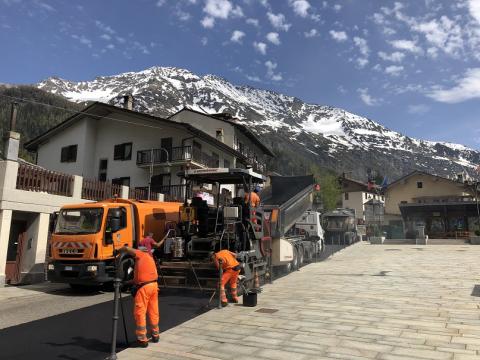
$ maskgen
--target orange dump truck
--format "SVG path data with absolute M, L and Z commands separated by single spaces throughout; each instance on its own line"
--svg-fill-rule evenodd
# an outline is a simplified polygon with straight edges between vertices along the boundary
M 51 238 L 51 256 L 48 266 L 48 279 L 53 282 L 69 283 L 73 286 L 80 285 L 91 285 L 100 284 L 112 281 L 115 274 L 113 251 L 125 245 L 135 247 L 137 242 L 147 233 L 152 232 L 155 240 L 159 241 L 165 234 L 168 227 L 174 227 L 178 223 L 181 203 L 167 202 L 127 200 L 123 199 L 109 199 L 104 201 L 63 206 L 59 212 L 54 231 Z

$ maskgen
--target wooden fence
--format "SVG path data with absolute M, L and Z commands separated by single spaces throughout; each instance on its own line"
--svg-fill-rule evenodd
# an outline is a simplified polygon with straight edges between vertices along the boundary
M 71 175 L 52 171 L 28 164 L 19 163 L 16 188 L 22 190 L 38 192 L 43 192 L 56 195 L 67 196 L 72 196 L 73 192 L 73 187 L 74 177 Z
M 121 197 L 122 185 L 113 184 L 110 182 L 102 182 L 97 180 L 83 179 L 82 190 L 82 199 L 95 200 L 97 201 L 115 197 L 113 196 Z

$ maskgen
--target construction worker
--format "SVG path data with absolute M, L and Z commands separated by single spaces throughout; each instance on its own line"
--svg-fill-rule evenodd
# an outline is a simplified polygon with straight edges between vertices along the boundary
M 225 285 L 228 283 L 230 287 L 231 294 L 233 303 L 238 303 L 237 286 L 237 282 L 241 268 L 239 263 L 236 258 L 236 254 L 227 250 L 221 250 L 217 253 L 211 252 L 211 259 L 219 269 L 220 261 L 223 271 L 221 282 L 220 294 L 222 306 L 227 306 L 228 302 L 225 291 Z
M 252 208 L 256 208 L 259 207 L 260 203 L 260 198 L 258 194 L 260 192 L 260 188 L 257 186 L 256 185 L 253 191 L 253 192 L 246 193 L 244 196 L 244 200 L 247 205 L 250 200 L 250 204 Z
M 260 198 L 258 194 L 260 192 L 260 188 L 257 186 L 255 186 L 254 190 L 251 192 L 245 194 L 244 200 L 246 205 L 248 205 L 250 201 L 250 220 L 255 224 L 257 224 L 256 209 L 260 204 Z
M 153 237 L 153 233 L 149 232 L 139 243 L 139 247 L 146 247 L 148 251 L 151 255 L 155 247 L 155 249 L 157 249 L 161 248 L 168 236 L 171 230 L 169 230 L 162 240 L 161 240 L 157 243 Z
M 158 277 L 156 265 L 153 258 L 146 248 L 141 246 L 137 249 L 125 246 L 117 250 L 121 253 L 127 253 L 135 258 L 134 275 L 133 283 L 136 290 L 134 297 L 134 316 L 136 324 L 136 329 L 137 345 L 140 347 L 148 347 L 146 319 L 148 315 L 152 341 L 156 344 L 159 340 L 159 319 L 158 296 Z

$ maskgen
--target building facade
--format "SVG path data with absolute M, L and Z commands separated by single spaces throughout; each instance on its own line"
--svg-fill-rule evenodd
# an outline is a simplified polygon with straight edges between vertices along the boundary
M 227 120 L 185 109 L 169 118 L 165 119 L 102 103 L 94 103 L 78 114 L 71 117 L 25 145 L 26 149 L 36 153 L 36 165 L 56 171 L 81 176 L 85 178 L 106 181 L 135 188 L 146 188 L 151 184 L 152 191 L 158 192 L 177 197 L 183 197 L 183 180 L 176 175 L 186 168 L 226 167 L 230 168 L 251 166 L 258 172 L 265 172 L 264 164 L 267 156 L 273 156 L 270 150 L 258 139 L 241 126 Z M 242 144 L 241 148 L 235 145 L 236 141 Z

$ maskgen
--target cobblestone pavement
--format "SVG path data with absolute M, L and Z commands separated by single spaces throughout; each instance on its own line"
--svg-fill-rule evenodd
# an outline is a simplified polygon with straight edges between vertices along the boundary
M 257 307 L 230 306 L 221 310 L 213 310 L 161 334 L 161 341 L 145 349 L 131 348 L 119 353 L 119 360 L 140 360 L 158 358 L 169 360 L 192 359 L 273 359 L 277 360 L 332 359 L 378 359 L 387 360 L 446 359 L 457 360 L 480 359 L 480 297 L 480 291 L 474 287 L 480 283 L 480 246 L 458 245 L 417 246 L 413 245 L 371 245 L 367 243 L 358 243 L 339 252 L 326 261 L 306 266 L 299 271 L 277 280 L 274 284 L 265 286 Z M 262 309 L 278 310 L 272 313 L 257 311 Z

